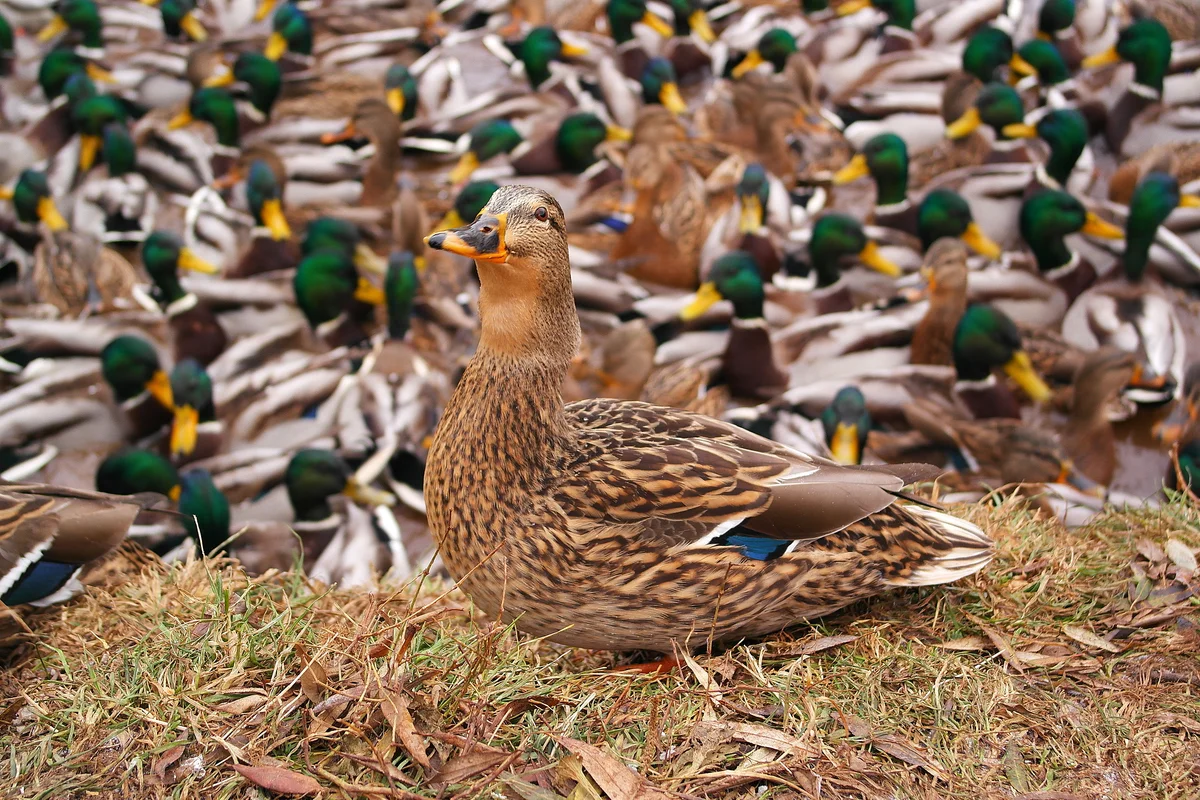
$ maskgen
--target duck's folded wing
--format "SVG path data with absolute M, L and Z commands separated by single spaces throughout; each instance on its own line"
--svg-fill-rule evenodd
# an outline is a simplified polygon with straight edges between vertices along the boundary
M 640 525 L 643 535 L 659 538 L 664 546 L 739 544 L 730 537 L 791 542 L 810 540 L 840 530 L 893 504 L 905 484 L 935 475 L 938 470 L 920 465 L 893 467 L 849 467 L 799 453 L 733 425 L 707 417 L 641 403 L 595 399 L 567 407 L 578 425 L 580 459 L 566 471 L 571 477 L 560 484 L 555 499 L 578 525 Z M 761 543 L 764 552 L 776 547 L 769 541 Z

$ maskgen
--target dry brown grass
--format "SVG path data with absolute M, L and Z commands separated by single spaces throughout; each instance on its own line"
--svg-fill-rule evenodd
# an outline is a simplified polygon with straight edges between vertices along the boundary
M 526 800 L 699 796 L 861 798 L 1194 798 L 1200 795 L 1200 613 L 1187 557 L 1200 547 L 1200 513 L 1181 502 L 1156 511 L 1109 514 L 1083 530 L 1067 531 L 1010 502 L 971 511 L 1000 541 L 999 557 L 982 575 L 951 587 L 899 592 L 770 640 L 697 656 L 680 672 L 654 677 L 618 671 L 631 657 L 566 649 L 530 640 L 471 616 L 464 597 L 428 583 L 416 594 L 316 593 L 294 574 L 248 581 L 233 563 L 198 563 L 143 574 L 29 619 L 35 633 L 0 674 L 0 790 L 22 798 L 129 797 L 244 798 L 286 791 L 332 797 L 502 797 Z

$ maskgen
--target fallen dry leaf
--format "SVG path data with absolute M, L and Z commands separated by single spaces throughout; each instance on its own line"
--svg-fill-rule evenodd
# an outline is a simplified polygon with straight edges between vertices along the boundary
M 401 692 L 395 691 L 384 697 L 380 704 L 380 710 L 391 725 L 396 741 L 401 744 L 413 759 L 427 771 L 432 767 L 426 752 L 426 742 L 417 732 L 405 698 Z
M 313 777 L 282 768 L 271 766 L 253 766 L 233 765 L 233 769 L 254 785 L 276 793 L 292 795 L 304 795 L 318 793 L 322 787 Z
M 957 651 L 981 651 L 987 649 L 987 643 L 982 637 L 976 636 L 968 636 L 957 639 L 936 643 L 932 646 L 942 649 Z
M 1117 653 L 1121 652 L 1121 648 L 1113 643 L 1102 638 L 1091 631 L 1081 627 L 1067 624 L 1062 627 L 1067 636 L 1076 641 L 1089 647 L 1103 650 L 1112 653 Z
M 326 671 L 320 663 L 310 657 L 307 651 L 301 643 L 295 643 L 295 650 L 303 667 L 299 679 L 302 690 L 307 698 L 314 704 L 320 703 L 324 698 L 328 685 L 328 677 Z
M 650 786 L 644 778 L 636 773 L 622 762 L 598 748 L 581 741 L 564 737 L 555 737 L 556 741 L 578 756 L 587 772 L 611 800 L 663 800 L 674 796 L 669 792 Z
M 885 734 L 877 735 L 867 723 L 858 717 L 844 715 L 840 715 L 843 723 L 853 736 L 867 740 L 871 746 L 905 763 L 922 769 L 939 780 L 949 780 L 950 776 L 940 764 L 927 753 L 924 747 L 909 741 L 895 734 Z
M 826 636 L 800 642 L 791 647 L 771 654 L 775 657 L 794 657 L 810 655 L 829 649 L 853 642 L 861 638 L 855 635 L 843 634 L 842 635 Z
M 692 735 L 706 740 L 714 732 L 724 741 L 734 740 L 777 751 L 789 756 L 801 756 L 813 758 L 819 755 L 819 750 L 793 735 L 770 727 L 749 723 L 732 723 L 720 721 L 700 721 L 696 726 Z
M 505 761 L 515 756 L 515 754 L 479 749 L 475 749 L 454 757 L 449 760 L 435 773 L 430 778 L 430 783 L 444 786 L 461 783 L 472 777 L 491 770 Z
M 165 782 L 166 778 L 166 771 L 181 757 L 185 750 L 185 745 L 176 745 L 163 752 L 154 762 L 151 771 L 158 778 L 160 782 Z
M 217 705 L 215 708 L 220 711 L 233 714 L 244 714 L 259 708 L 267 702 L 269 698 L 262 694 L 252 694 Z
M 1190 547 L 1180 540 L 1173 538 L 1167 541 L 1165 549 L 1166 554 L 1176 566 L 1190 573 L 1195 573 L 1197 569 L 1197 560 Z
M 499 779 L 503 786 L 522 800 L 566 800 L 562 796 L 548 789 L 542 788 L 511 773 L 504 773 Z

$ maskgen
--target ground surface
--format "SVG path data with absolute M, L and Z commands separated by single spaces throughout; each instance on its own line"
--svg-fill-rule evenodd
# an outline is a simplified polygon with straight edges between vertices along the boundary
M 697 656 L 676 673 L 653 677 L 616 671 L 631 657 L 571 650 L 531 641 L 472 617 L 465 598 L 428 583 L 419 594 L 314 594 L 300 578 L 286 574 L 248 581 L 231 563 L 142 570 L 139 576 L 102 585 L 64 607 L 29 618 L 35 636 L 9 655 L 0 675 L 0 792 L 23 798 L 131 797 L 238 798 L 308 794 L 327 797 L 507 797 L 516 800 L 664 798 L 668 795 L 829 798 L 1200 798 L 1200 619 L 1194 556 L 1200 545 L 1200 513 L 1183 503 L 1134 514 L 1113 513 L 1080 530 L 1067 531 L 1008 500 L 969 512 L 1000 540 L 998 559 L 982 574 L 952 587 L 899 592 L 767 641 Z

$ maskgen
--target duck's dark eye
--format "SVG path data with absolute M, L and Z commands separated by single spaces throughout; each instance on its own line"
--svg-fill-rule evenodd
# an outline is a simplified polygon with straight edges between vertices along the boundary
M 546 207 L 538 207 L 534 213 L 535 218 L 539 221 L 544 222 L 548 220 L 548 211 Z

